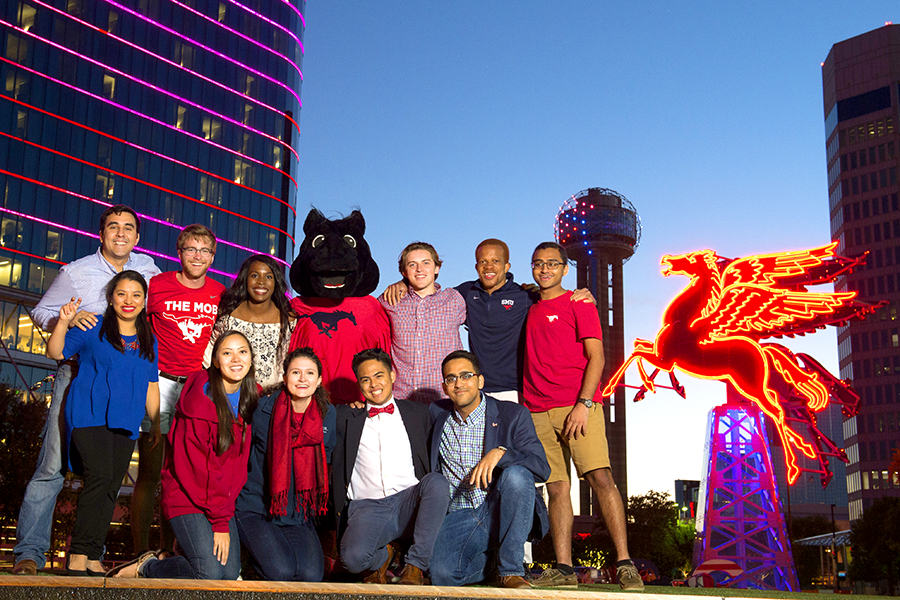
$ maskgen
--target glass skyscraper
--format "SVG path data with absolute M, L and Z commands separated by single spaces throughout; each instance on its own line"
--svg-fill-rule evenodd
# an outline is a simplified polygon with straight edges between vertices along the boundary
M 850 519 L 855 521 L 874 500 L 883 496 L 900 496 L 900 480 L 888 468 L 900 437 L 900 292 L 900 210 L 898 172 L 900 158 L 900 25 L 888 25 L 834 45 L 822 66 L 831 238 L 839 243 L 838 252 L 852 257 L 869 251 L 866 267 L 836 281 L 836 291 L 857 290 L 862 301 L 887 301 L 874 315 L 839 328 L 838 343 L 841 378 L 851 379 L 862 400 L 858 416 L 843 420 L 845 446 L 850 462 L 846 469 Z
M 163 271 L 179 269 L 175 241 L 182 227 L 199 222 L 211 228 L 220 240 L 211 274 L 227 286 L 243 260 L 254 253 L 269 253 L 286 266 L 293 255 L 296 211 L 300 96 L 305 0 L 8 0 L 0 10 L 0 294 L 0 336 L 9 353 L 0 348 L 0 380 L 31 385 L 55 366 L 43 357 L 44 339 L 31 323 L 28 311 L 52 282 L 60 266 L 97 251 L 99 215 L 110 205 L 122 203 L 133 208 L 143 219 L 137 251 L 151 254 Z

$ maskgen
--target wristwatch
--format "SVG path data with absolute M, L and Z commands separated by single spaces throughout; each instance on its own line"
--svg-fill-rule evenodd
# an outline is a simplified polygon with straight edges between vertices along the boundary
M 584 405 L 585 407 L 589 409 L 593 407 L 594 403 L 592 399 L 588 398 L 579 398 L 577 402 Z

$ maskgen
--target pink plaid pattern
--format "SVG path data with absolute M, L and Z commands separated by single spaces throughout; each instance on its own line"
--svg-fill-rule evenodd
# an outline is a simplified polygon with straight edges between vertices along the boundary
M 441 385 L 442 379 L 440 365 L 445 356 L 451 352 L 463 348 L 458 328 L 465 322 L 466 314 L 465 300 L 454 288 L 442 288 L 436 283 L 436 293 L 422 298 L 411 289 L 396 306 L 388 306 L 383 295 L 378 299 L 387 313 L 391 324 L 392 336 L 391 352 L 397 377 L 393 390 L 394 397 L 429 403 L 444 396 Z

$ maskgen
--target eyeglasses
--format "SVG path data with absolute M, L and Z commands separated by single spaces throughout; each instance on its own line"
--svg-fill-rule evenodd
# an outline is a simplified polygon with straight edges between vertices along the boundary
M 182 253 L 190 257 L 195 255 L 199 253 L 202 257 L 206 258 L 213 254 L 212 250 L 208 248 L 185 247 L 181 249 Z
M 459 380 L 466 382 L 468 381 L 477 375 L 476 373 L 468 372 L 463 372 L 458 375 L 449 375 L 443 378 L 443 382 L 448 385 L 453 385 Z
M 563 263 L 559 261 L 555 260 L 544 261 L 538 260 L 532 262 L 532 266 L 533 270 L 540 270 L 546 266 L 549 270 L 554 271 L 558 269 Z

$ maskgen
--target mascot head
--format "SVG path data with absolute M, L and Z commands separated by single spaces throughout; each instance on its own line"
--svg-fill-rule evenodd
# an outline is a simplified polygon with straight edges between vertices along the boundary
M 328 220 L 318 209 L 312 209 L 307 216 L 303 229 L 305 236 L 290 270 L 290 280 L 294 290 L 307 297 L 341 298 L 367 296 L 376 289 L 379 279 L 379 271 L 364 236 L 365 232 L 365 221 L 360 211 L 355 210 L 347 217 L 337 220 Z

